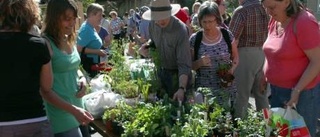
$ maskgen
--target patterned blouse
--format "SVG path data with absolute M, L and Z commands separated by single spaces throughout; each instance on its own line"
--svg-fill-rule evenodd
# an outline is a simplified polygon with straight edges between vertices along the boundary
M 121 28 L 122 30 L 121 25 L 123 23 L 121 19 L 118 17 L 115 19 L 111 19 L 110 25 L 111 25 L 112 34 L 114 35 L 122 33 L 121 32 Z
M 217 71 L 219 64 L 224 64 L 230 62 L 230 54 L 228 51 L 228 46 L 221 33 L 221 36 L 219 41 L 215 43 L 206 43 L 202 41 L 201 42 L 198 52 L 198 57 L 196 58 L 200 59 L 202 55 L 206 55 L 210 56 L 211 60 L 212 66 L 208 67 L 203 67 L 199 68 L 196 72 L 195 83 L 195 88 L 197 89 L 200 87 L 205 87 L 210 88 L 214 96 L 220 96 L 222 92 L 227 91 L 231 98 L 231 100 L 234 100 L 235 96 L 236 90 L 235 82 L 234 81 L 231 87 L 225 88 L 220 86 L 220 79 L 217 74 Z M 194 47 L 195 43 L 196 33 L 195 33 L 191 35 L 190 39 L 190 43 L 192 50 Z M 234 37 L 233 36 L 230 31 L 229 32 L 228 30 L 231 41 L 232 41 Z

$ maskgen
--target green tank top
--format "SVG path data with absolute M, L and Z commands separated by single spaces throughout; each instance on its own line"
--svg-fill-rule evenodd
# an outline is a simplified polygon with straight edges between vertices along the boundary
M 51 61 L 52 65 L 53 75 L 53 85 L 52 89 L 58 96 L 67 102 L 76 106 L 84 108 L 83 106 L 82 99 L 75 96 L 78 90 L 78 84 L 77 86 L 78 76 L 77 71 L 79 67 L 80 61 L 80 57 L 75 45 L 71 54 L 64 53 L 59 49 L 55 45 L 51 40 L 50 43 L 53 53 Z M 54 133 L 58 133 L 66 131 L 74 128 L 79 126 L 79 124 L 75 117 L 71 114 L 65 111 L 55 107 L 49 103 L 45 102 L 46 109 L 48 118 L 52 127 Z

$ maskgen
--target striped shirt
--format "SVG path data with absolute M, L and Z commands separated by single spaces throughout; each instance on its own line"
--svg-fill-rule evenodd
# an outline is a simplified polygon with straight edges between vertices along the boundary
M 233 34 L 235 38 L 239 40 L 238 48 L 239 47 L 262 47 L 262 46 L 265 41 L 267 37 L 268 29 L 268 22 L 269 18 L 263 7 L 260 3 L 259 0 L 245 0 L 234 12 L 229 27 L 230 30 Z

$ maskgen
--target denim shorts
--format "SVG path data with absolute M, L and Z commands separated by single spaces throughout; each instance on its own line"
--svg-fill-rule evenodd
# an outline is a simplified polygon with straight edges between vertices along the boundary
M 314 137 L 316 136 L 317 121 L 318 121 L 320 110 L 320 84 L 319 84 L 314 87 L 314 88 L 306 90 L 303 90 L 300 94 L 299 98 L 298 103 L 296 106 L 297 111 L 304 119 L 309 130 L 311 136 Z M 290 100 L 292 90 L 287 88 L 282 88 L 271 84 L 271 97 L 270 102 L 271 108 L 278 107 L 284 107 L 286 103 Z

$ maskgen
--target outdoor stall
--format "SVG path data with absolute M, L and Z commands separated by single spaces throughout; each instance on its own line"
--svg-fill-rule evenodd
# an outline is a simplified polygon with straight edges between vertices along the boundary
M 248 119 L 244 120 L 240 119 L 233 119 L 232 110 L 228 101 L 221 103 L 217 103 L 216 98 L 211 95 L 211 90 L 207 88 L 202 88 L 186 93 L 186 101 L 180 102 L 173 100 L 165 95 L 161 97 L 157 96 L 161 91 L 161 87 L 157 75 L 157 64 L 155 59 L 142 59 L 123 56 L 123 49 L 118 52 L 113 48 L 112 59 L 108 61 L 112 66 L 112 70 L 108 72 L 104 72 L 95 79 L 91 80 L 91 86 L 92 92 L 84 98 L 86 109 L 94 115 L 96 119 L 90 124 L 93 128 L 103 136 L 110 137 L 114 137 L 121 136 L 125 137 L 138 136 L 155 137 L 174 136 L 178 137 L 183 136 L 197 136 L 201 137 L 212 136 L 236 136 L 245 137 L 251 135 L 265 136 L 266 123 L 261 112 L 257 112 L 252 109 L 248 110 Z M 203 102 L 195 102 L 195 95 L 198 93 L 202 93 L 204 100 Z

